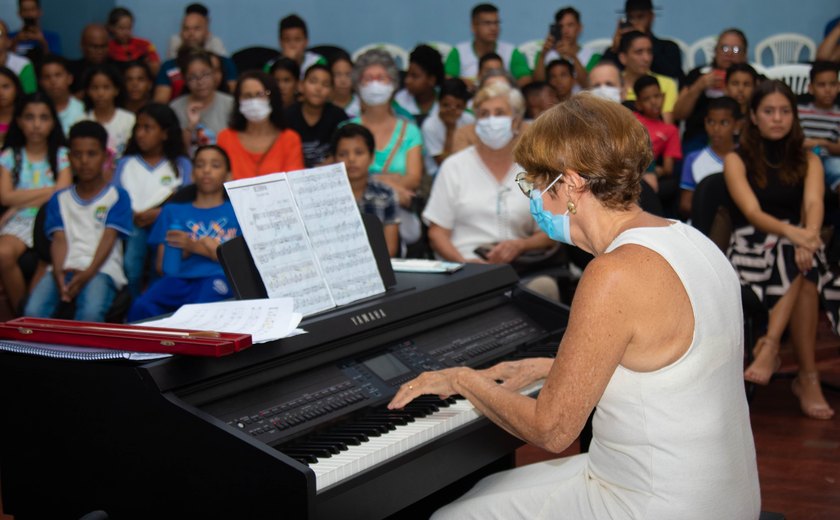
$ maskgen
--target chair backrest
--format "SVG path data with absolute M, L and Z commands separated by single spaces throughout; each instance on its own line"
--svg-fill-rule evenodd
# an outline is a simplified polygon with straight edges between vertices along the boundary
M 425 44 L 435 49 L 440 53 L 444 63 L 453 46 L 447 42 L 437 41 L 429 41 Z
M 266 47 L 255 46 L 241 49 L 232 54 L 231 58 L 235 65 L 239 73 L 251 70 L 262 70 L 265 65 L 280 54 L 278 50 Z
M 725 250 L 728 246 L 729 239 L 731 232 L 728 209 L 730 201 L 724 178 L 722 173 L 716 173 L 707 176 L 696 186 L 692 197 L 691 220 L 692 225 L 715 242 L 721 250 Z
M 390 54 L 394 60 L 399 70 L 403 71 L 407 70 L 409 62 L 409 52 L 397 45 L 385 42 L 380 42 L 378 43 L 372 43 L 359 48 L 353 52 L 352 57 L 353 61 L 356 62 L 359 56 L 365 52 L 372 49 L 381 49 Z
M 529 67 L 533 69 L 536 63 L 537 54 L 542 50 L 544 39 L 537 39 L 522 43 L 518 46 L 518 50 L 525 56 Z
M 683 65 L 685 70 L 690 70 L 696 67 L 704 65 L 710 65 L 714 59 L 715 50 L 718 37 L 714 35 L 711 35 L 697 40 L 688 47 Z
M 777 79 L 782 81 L 790 87 L 794 94 L 799 95 L 807 93 L 810 80 L 809 76 L 811 65 L 791 63 L 789 64 L 778 65 L 765 69 L 764 74 L 770 79 Z
M 582 49 L 591 49 L 594 54 L 603 55 L 607 49 L 612 45 L 612 39 L 608 38 L 601 38 L 588 41 L 582 45 Z
M 769 53 L 770 57 L 769 66 L 791 63 L 809 62 L 813 60 L 816 53 L 816 45 L 813 40 L 804 35 L 793 33 L 782 33 L 767 38 L 758 43 L 755 47 L 755 62 L 762 64 L 766 63 L 763 57 L 765 51 Z M 803 57 L 803 50 L 807 51 Z

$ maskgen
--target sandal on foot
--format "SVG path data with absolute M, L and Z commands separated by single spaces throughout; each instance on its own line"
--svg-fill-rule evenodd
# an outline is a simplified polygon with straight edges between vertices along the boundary
M 746 381 L 761 385 L 767 385 L 773 375 L 779 368 L 781 364 L 781 359 L 779 355 L 779 341 L 763 335 L 757 342 L 753 352 L 753 361 L 745 371 L 744 376 Z M 773 356 L 772 366 L 770 367 L 765 357 Z M 755 366 L 760 362 L 759 369 Z
M 798 376 L 793 381 L 791 387 L 793 393 L 799 400 L 802 413 L 809 418 L 825 420 L 831 419 L 835 413 L 825 400 L 820 387 L 820 381 L 818 372 L 813 371 L 809 372 L 799 372 Z M 803 397 L 803 387 L 808 386 L 808 387 L 815 386 L 819 395 L 819 399 L 806 402 Z

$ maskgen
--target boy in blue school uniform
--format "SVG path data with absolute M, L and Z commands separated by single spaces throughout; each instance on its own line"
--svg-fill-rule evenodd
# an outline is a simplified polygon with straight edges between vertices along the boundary
M 241 231 L 230 201 L 225 198 L 224 183 L 230 177 L 230 161 L 224 150 L 215 145 L 206 145 L 198 148 L 195 155 L 192 174 L 192 179 L 196 189 L 196 199 L 190 202 L 165 204 L 149 235 L 148 243 L 158 249 L 157 268 L 164 275 L 150 286 L 133 304 L 128 314 L 129 322 L 176 311 L 181 305 L 195 303 L 207 303 L 224 300 L 233 296 L 216 253 L 218 245 L 238 236 Z
M 73 126 L 69 134 L 69 160 L 76 184 L 54 194 L 47 204 L 44 229 L 51 242 L 50 247 L 52 262 L 51 271 L 43 276 L 33 291 L 24 309 L 25 316 L 52 317 L 61 302 L 75 302 L 75 320 L 102 322 L 118 292 L 127 282 L 124 272 L 121 240 L 131 233 L 132 215 L 129 195 L 123 190 L 108 183 L 103 172 L 107 158 L 107 132 L 101 124 L 91 121 L 82 121 Z

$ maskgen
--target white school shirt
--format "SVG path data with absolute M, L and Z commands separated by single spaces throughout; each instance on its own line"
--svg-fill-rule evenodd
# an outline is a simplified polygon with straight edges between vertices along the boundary
M 117 108 L 114 115 L 111 120 L 105 123 L 99 122 L 106 130 L 108 134 L 108 148 L 114 155 L 114 159 L 121 157 L 124 152 L 128 142 L 131 137 L 136 120 L 135 114 L 121 108 Z M 86 113 L 84 119 L 93 121 L 97 121 L 92 110 Z
M 169 196 L 181 186 L 189 183 L 188 161 L 184 156 L 178 159 L 177 164 L 180 171 L 180 176 L 173 169 L 169 159 L 164 159 L 155 165 L 151 165 L 138 155 L 132 155 L 121 158 L 118 163 L 114 178 L 114 184 L 126 190 L 131 198 L 132 211 L 136 213 L 144 211 L 157 206 L 164 202 Z
M 439 117 L 437 110 L 435 112 L 428 115 L 424 121 L 421 128 L 423 136 L 424 152 L 424 159 L 426 168 L 426 172 L 430 175 L 435 175 L 440 167 L 434 159 L 434 157 L 442 153 L 446 138 L 446 127 Z M 475 122 L 475 117 L 465 110 L 459 119 L 456 124 L 456 129 Z
M 477 79 L 479 67 L 480 56 L 476 56 L 473 46 L 473 41 L 460 42 L 456 47 L 460 61 L 460 72 L 459 77 L 473 79 Z M 502 41 L 497 41 L 495 51 L 493 51 L 502 58 L 505 70 L 510 71 L 512 56 L 516 48 L 513 44 Z

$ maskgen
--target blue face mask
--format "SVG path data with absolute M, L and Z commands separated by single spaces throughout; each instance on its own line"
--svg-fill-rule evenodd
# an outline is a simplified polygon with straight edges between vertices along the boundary
M 543 231 L 553 240 L 571 245 L 574 245 L 571 237 L 569 212 L 559 215 L 554 214 L 543 208 L 542 192 L 537 189 L 533 189 L 530 194 L 530 211 L 532 216 L 542 231 Z M 563 176 L 561 175 L 546 187 L 546 191 Z

